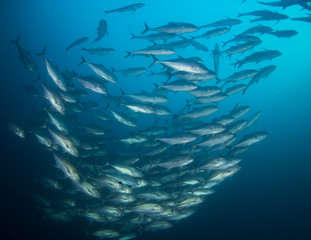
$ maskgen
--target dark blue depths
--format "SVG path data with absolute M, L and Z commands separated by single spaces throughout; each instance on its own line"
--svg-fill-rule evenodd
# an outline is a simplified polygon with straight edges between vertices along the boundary
M 27 129 L 40 124 L 42 102 L 25 91 L 22 84 L 30 84 L 36 77 L 19 60 L 16 46 L 10 42 L 20 36 L 19 44 L 31 53 L 44 80 L 50 81 L 41 58 L 34 55 L 46 46 L 46 57 L 62 70 L 76 70 L 80 73 L 89 74 L 90 70 L 85 66 L 78 66 L 81 54 L 92 63 L 99 62 L 117 69 L 139 66 L 149 66 L 152 62 L 150 58 L 136 56 L 125 59 L 126 51 L 134 51 L 151 45 L 148 41 L 132 39 L 130 33 L 139 35 L 144 29 L 145 21 L 150 28 L 163 25 L 173 21 L 190 23 L 200 26 L 228 17 L 237 18 L 237 14 L 259 10 L 272 10 L 294 18 L 307 16 L 310 11 L 299 6 L 291 6 L 285 9 L 261 5 L 255 1 L 249 0 L 242 4 L 240 0 L 228 1 L 204 1 L 200 0 L 186 1 L 146 1 L 144 7 L 137 9 L 134 13 L 126 12 L 104 14 L 105 11 L 134 3 L 129 1 L 94 1 L 90 2 L 78 1 L 17 1 L 0 2 L 2 36 L 0 40 L 2 84 L 0 96 L 1 112 L 1 140 L 0 185 L 2 192 L 0 199 L 0 229 L 1 239 L 94 239 L 87 233 L 92 225 L 84 219 L 78 218 L 68 223 L 54 222 L 43 214 L 38 203 L 33 200 L 31 193 L 41 191 L 56 199 L 61 193 L 52 191 L 34 183 L 36 178 L 56 172 L 63 177 L 54 167 L 55 163 L 52 154 L 41 147 L 33 137 L 22 139 L 8 131 L 8 122 L 17 123 Z M 298 34 L 289 38 L 280 38 L 267 34 L 259 36 L 262 41 L 260 45 L 242 55 L 233 55 L 231 61 L 225 56 L 220 58 L 219 77 L 224 78 L 239 70 L 229 64 L 254 52 L 269 49 L 281 51 L 281 56 L 269 62 L 245 65 L 241 69 L 259 69 L 270 64 L 277 65 L 277 69 L 265 80 L 249 87 L 244 95 L 237 93 L 217 105 L 224 114 L 230 111 L 237 102 L 251 107 L 252 112 L 263 110 L 262 116 L 247 134 L 262 129 L 270 134 L 267 138 L 242 155 L 241 169 L 232 177 L 226 180 L 198 207 L 193 215 L 176 223 L 173 227 L 166 230 L 143 233 L 140 237 L 146 239 L 311 239 L 311 176 L 310 127 L 311 117 L 310 76 L 311 36 L 310 23 L 287 19 L 279 21 L 263 21 L 262 23 L 276 30 L 296 30 Z M 200 56 L 209 69 L 214 69 L 211 51 L 217 42 L 222 47 L 222 42 L 256 24 L 249 23 L 253 17 L 239 17 L 244 22 L 234 27 L 226 34 L 208 39 L 197 39 L 209 48 L 209 52 L 200 51 L 191 46 L 177 53 L 185 57 Z M 121 88 L 127 93 L 139 92 L 142 88 L 150 92 L 154 89 L 153 81 L 160 85 L 166 79 L 162 77 L 148 77 L 149 72 L 139 77 L 122 77 L 121 73 L 116 74 Z M 74 47 L 65 53 L 65 48 L 74 41 L 85 36 L 91 39 L 82 45 L 89 48 L 96 47 L 114 48 L 117 52 L 104 56 L 92 56 L 79 50 L 80 46 Z M 173 100 L 165 105 L 177 113 L 185 102 L 186 94 L 180 93 L 168 93 Z M 91 43 L 97 37 L 96 30 L 100 19 L 106 19 L 108 26 L 108 35 L 97 42 Z M 113 127 L 116 135 L 122 135 L 126 128 L 115 123 Z M 119 89 L 108 82 L 108 90 L 113 95 L 120 95 Z M 141 127 L 148 126 L 145 122 L 153 121 L 150 116 L 138 121 Z M 150 70 L 157 72 L 161 71 L 161 66 L 153 66 Z M 104 101 L 97 95 L 92 95 L 97 102 Z M 79 121 L 88 121 L 88 116 Z M 191 32 L 184 35 L 192 36 Z

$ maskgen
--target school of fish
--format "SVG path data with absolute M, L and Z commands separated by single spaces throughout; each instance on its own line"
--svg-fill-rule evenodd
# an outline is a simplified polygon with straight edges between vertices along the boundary
M 92 61 L 92 55 L 100 56 L 116 53 L 114 48 L 93 48 L 81 47 L 81 62 L 72 72 L 64 71 L 48 58 L 48 46 L 34 57 L 20 45 L 20 37 L 12 41 L 17 46 L 19 58 L 28 70 L 38 76 L 34 83 L 24 85 L 25 90 L 41 102 L 42 110 L 36 119 L 41 119 L 40 127 L 31 128 L 13 123 L 8 128 L 21 138 L 34 138 L 50 153 L 53 160 L 49 164 L 56 167 L 50 176 L 41 176 L 35 179 L 39 191 L 31 194 L 46 216 L 58 222 L 69 222 L 76 218 L 89 220 L 85 230 L 88 238 L 109 239 L 137 239 L 145 231 L 156 231 L 170 228 L 180 220 L 188 217 L 194 213 L 199 205 L 213 193 L 219 184 L 239 171 L 243 153 L 268 136 L 268 132 L 256 130 L 247 135 L 243 133 L 246 129 L 252 128 L 263 112 L 238 103 L 227 113 L 222 111 L 220 102 L 230 102 L 231 96 L 239 93 L 243 95 L 253 85 L 268 77 L 278 66 L 271 64 L 262 66 L 262 62 L 280 57 L 282 53 L 276 49 L 259 49 L 262 34 L 283 38 L 294 37 L 298 32 L 294 30 L 275 30 L 258 22 L 301 21 L 311 23 L 311 0 L 282 0 L 272 2 L 257 1 L 259 5 L 270 8 L 241 13 L 235 18 L 227 18 L 208 23 L 203 22 L 201 26 L 183 22 L 170 22 L 161 26 L 155 26 L 151 23 L 142 23 L 142 33 L 127 33 L 131 41 L 146 40 L 142 47 L 126 53 L 134 64 L 136 58 L 147 57 L 145 65 L 122 69 L 116 69 L 107 62 L 103 63 Z M 130 78 L 135 76 L 155 84 L 153 89 L 131 92 L 118 86 L 119 78 Z M 97 28 L 97 37 L 93 40 L 86 36 L 74 41 L 65 49 L 66 53 L 90 40 L 96 42 L 108 37 L 109 22 L 101 18 Z M 181 50 L 192 46 L 203 54 L 211 52 L 212 58 L 208 58 L 214 69 L 206 68 L 207 62 L 196 56 L 183 58 Z M 115 9 L 106 10 L 105 14 L 124 14 L 128 12 L 143 11 L 144 3 L 137 3 Z M 279 10 L 296 5 L 300 5 L 309 16 L 289 18 Z M 227 56 L 236 70 L 229 76 L 221 76 L 222 56 Z M 186 101 L 175 103 L 181 106 L 177 112 L 166 105 L 179 94 L 184 94 Z M 230 35 L 231 30 L 249 18 L 246 30 L 237 35 Z M 222 40 L 214 46 L 206 46 L 208 39 L 222 35 Z M 38 69 L 36 62 L 42 59 L 46 69 Z M 83 75 L 77 73 L 82 68 L 87 69 L 91 74 Z M 158 64 L 163 67 L 161 71 L 156 71 Z M 118 93 L 110 91 L 111 87 L 116 88 Z M 252 63 L 261 63 L 256 69 Z

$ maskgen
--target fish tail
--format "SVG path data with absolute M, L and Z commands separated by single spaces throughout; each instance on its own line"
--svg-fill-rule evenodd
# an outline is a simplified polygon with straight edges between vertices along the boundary
M 18 45 L 20 37 L 20 36 L 19 34 L 16 40 L 10 40 L 11 42 L 17 45 Z
M 124 58 L 126 58 L 132 55 L 132 53 L 128 51 L 127 52 L 126 50 L 127 54 Z
M 243 90 L 242 95 L 244 95 L 246 91 L 250 86 L 251 85 L 247 85 L 247 87 Z
M 41 79 L 39 78 L 41 78 L 40 73 L 37 78 L 33 80 L 33 82 L 37 82 L 41 83 Z
M 145 27 L 144 31 L 142 31 L 142 35 L 143 34 L 149 31 L 150 29 L 146 23 L 144 23 Z
M 86 61 L 84 57 L 82 55 L 81 58 L 82 59 L 81 63 L 78 64 L 78 66 L 83 64 L 87 62 Z
M 216 84 L 217 84 L 222 80 L 220 78 L 216 77 Z
M 151 67 L 158 62 L 158 59 L 153 55 L 150 56 L 153 58 L 153 61 L 149 67 L 150 68 Z
M 40 53 L 37 53 L 38 56 L 40 56 L 44 58 L 46 49 L 46 45 L 43 49 L 44 50 Z
M 113 10 L 108 10 L 104 12 L 107 14 L 113 12 Z
M 135 34 L 130 33 L 132 37 L 130 38 L 132 39 L 136 39 L 138 37 L 134 35 Z
M 121 94 L 121 96 L 125 96 L 126 94 L 123 89 L 120 88 Z
M 155 73 L 154 72 L 150 70 L 150 75 L 149 73 L 148 77 L 155 75 Z
M 155 83 L 152 84 L 154 85 L 156 89 L 159 88 L 160 85 Z
M 237 68 L 241 67 L 242 64 L 240 60 L 235 61 L 237 62 L 230 64 L 234 66 L 235 67 L 239 67 Z

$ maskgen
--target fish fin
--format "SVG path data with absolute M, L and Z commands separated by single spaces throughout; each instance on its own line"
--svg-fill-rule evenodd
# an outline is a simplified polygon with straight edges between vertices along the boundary
M 116 72 L 116 69 L 112 67 L 111 68 L 112 73 Z
M 142 35 L 143 34 L 149 31 L 150 29 L 146 23 L 144 23 L 145 27 L 144 31 L 142 31 Z
M 132 55 L 132 53 L 128 51 L 126 51 L 127 55 L 123 58 L 126 58 Z
M 153 55 L 151 55 L 151 56 L 153 60 L 152 64 L 150 64 L 148 68 L 152 67 L 152 66 L 158 62 L 158 59 Z
M 130 33 L 132 37 L 130 38 L 132 39 L 136 39 L 138 37 L 134 35 L 135 34 Z
M 244 95 L 246 91 L 250 86 L 248 84 L 247 87 L 243 90 L 242 95 Z
M 239 67 L 237 68 L 241 67 L 242 63 L 240 60 L 237 60 L 236 63 L 234 63 L 230 64 L 234 66 L 235 67 Z
M 19 34 L 16 40 L 10 40 L 11 42 L 17 45 L 19 44 L 20 35 Z
M 41 78 L 40 73 L 37 78 L 33 80 L 33 82 L 37 82 L 41 83 L 40 78 Z
M 47 47 L 46 45 L 43 49 L 44 50 L 40 53 L 37 53 L 38 56 L 40 56 L 44 58 L 45 56 L 45 52 Z
M 126 96 L 127 95 L 124 91 L 124 90 L 120 88 L 121 94 L 122 96 Z
M 86 61 L 84 57 L 82 55 L 81 58 L 82 59 L 81 63 L 78 64 L 78 66 L 83 64 L 87 62 Z
M 155 83 L 152 84 L 154 85 L 156 89 L 158 89 L 160 85 Z
M 148 77 L 155 75 L 155 73 L 154 72 L 150 70 L 150 75 L 149 73 Z
M 222 81 L 220 78 L 216 77 L 216 84 L 217 84 L 221 81 Z

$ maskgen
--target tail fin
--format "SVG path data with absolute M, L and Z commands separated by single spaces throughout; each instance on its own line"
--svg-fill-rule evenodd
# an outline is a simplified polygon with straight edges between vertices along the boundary
M 251 85 L 247 85 L 247 87 L 243 90 L 242 95 L 244 95 L 246 91 L 250 86 Z
M 113 10 L 108 10 L 104 12 L 107 14 L 113 12 Z
M 235 68 L 236 67 L 240 68 L 242 64 L 240 60 L 237 60 L 236 63 L 232 63 L 231 66 L 232 64 Z
M 149 69 L 151 67 L 159 61 L 154 55 L 151 55 L 151 56 L 153 59 L 153 61 L 151 65 L 149 65 Z
M 123 96 L 127 95 L 124 91 L 124 90 L 120 88 L 121 94 Z
M 132 39 L 136 39 L 138 37 L 134 35 L 135 34 L 130 33 L 132 37 L 130 38 Z
M 40 53 L 37 53 L 38 56 L 40 56 L 44 58 L 46 49 L 46 45 L 43 49 L 44 50 Z
M 216 77 L 216 84 L 217 84 L 222 80 L 220 78 Z
M 82 65 L 83 64 L 87 61 L 85 59 L 82 55 L 81 58 L 82 59 L 81 63 L 78 64 L 78 66 Z
M 148 77 L 155 75 L 155 73 L 154 72 L 150 70 L 150 75 L 149 73 Z
M 160 85 L 155 83 L 152 84 L 154 85 L 156 89 L 158 89 Z
M 38 74 L 37 78 L 32 81 L 33 82 L 40 82 L 40 74 Z
M 19 35 L 16 40 L 10 40 L 11 42 L 17 45 L 18 45 L 20 37 L 20 35 Z
M 144 23 L 145 27 L 144 31 L 142 31 L 142 35 L 143 34 L 149 31 L 150 29 L 146 23 Z
M 132 55 L 132 53 L 128 51 L 127 52 L 126 50 L 127 54 L 124 58 L 126 58 Z

